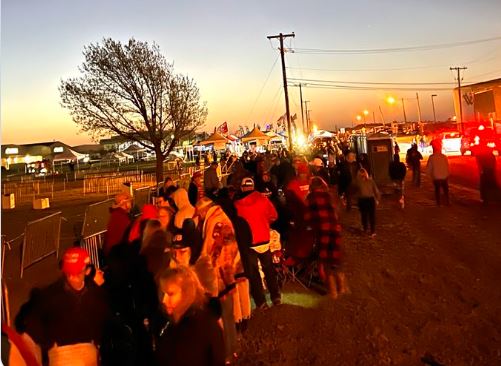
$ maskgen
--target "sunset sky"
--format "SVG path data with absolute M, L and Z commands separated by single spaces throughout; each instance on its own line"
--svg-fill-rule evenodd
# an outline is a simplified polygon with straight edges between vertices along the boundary
M 483 40 L 501 36 L 501 0 L 411 0 L 291 1 L 123 0 L 3 0 L 1 6 L 1 103 L 2 143 L 24 143 L 51 140 L 60 140 L 72 145 L 90 142 L 90 137 L 79 132 L 67 111 L 61 107 L 58 89 L 61 79 L 79 75 L 78 68 L 83 62 L 82 47 L 107 37 L 125 42 L 130 38 L 157 43 L 165 57 L 174 64 L 175 71 L 190 75 L 196 82 L 209 109 L 206 130 L 227 120 L 231 132 L 239 126 L 275 122 L 285 111 L 278 41 L 266 39 L 268 35 L 295 32 L 296 38 L 286 40 L 286 46 L 296 51 L 285 54 L 289 79 L 309 79 L 305 83 L 327 85 L 331 81 L 351 82 L 349 89 L 303 87 L 303 99 L 310 101 L 311 117 L 320 128 L 331 129 L 351 125 L 357 114 L 366 109 L 380 121 L 379 105 L 386 120 L 403 119 L 401 103 L 389 107 L 384 98 L 392 94 L 398 101 L 404 97 L 408 120 L 417 120 L 416 91 L 419 95 L 423 120 L 432 120 L 431 95 L 436 94 L 437 119 L 444 120 L 454 115 L 452 95 L 455 77 L 449 66 L 466 66 L 463 83 L 482 81 L 501 77 L 501 39 L 453 47 L 433 47 L 427 49 L 341 54 L 325 50 L 366 50 L 454 44 L 460 42 Z M 359 91 L 360 82 L 397 83 L 408 90 L 375 89 Z M 299 89 L 290 89 L 291 112 L 300 115 Z M 432 88 L 436 90 L 414 90 L 412 83 L 450 83 L 416 86 L 417 89 Z M 306 53 L 305 49 L 321 50 L 321 53 Z

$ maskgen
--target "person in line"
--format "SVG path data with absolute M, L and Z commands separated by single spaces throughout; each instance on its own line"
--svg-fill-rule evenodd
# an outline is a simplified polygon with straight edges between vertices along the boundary
M 413 142 L 410 149 L 407 150 L 406 158 L 406 162 L 408 166 L 412 171 L 413 175 L 412 180 L 415 186 L 419 187 L 421 183 L 421 174 L 420 167 L 421 163 L 420 162 L 423 158 L 422 154 L 418 150 L 417 144 Z
M 405 184 L 404 180 L 406 175 L 406 165 L 400 162 L 400 158 L 399 154 L 394 154 L 394 160 L 390 163 L 389 168 L 389 174 L 395 186 L 398 196 L 400 205 L 402 209 L 405 207 L 404 192 Z
M 325 169 L 324 163 L 321 158 L 317 157 L 313 159 L 314 160 L 310 163 L 311 165 L 311 171 L 313 176 L 317 176 L 321 177 L 327 184 L 330 180 L 329 173 L 327 169 L 326 167 Z
M 217 161 L 213 161 L 208 168 L 204 171 L 204 185 L 205 195 L 211 198 L 215 198 L 217 190 L 222 187 L 217 173 L 218 163 Z
M 203 224 L 202 229 L 203 244 L 201 254 L 201 258 L 208 256 L 211 260 L 216 276 L 215 292 L 208 291 L 211 296 L 217 296 L 221 300 L 223 325 L 226 348 L 226 357 L 229 362 L 236 354 L 237 343 L 236 322 L 241 322 L 243 317 L 250 318 L 250 298 L 248 293 L 236 291 L 239 281 L 247 282 L 244 276 L 237 281 L 237 274 L 243 275 L 243 269 L 232 222 L 221 207 L 209 198 L 205 197 L 196 204 L 197 211 Z M 213 286 L 207 286 L 208 289 Z
M 441 196 L 440 191 L 443 191 L 445 205 L 449 205 L 449 189 L 448 184 L 449 170 L 448 157 L 442 153 L 441 141 L 435 139 L 433 143 L 432 142 L 433 153 L 428 159 L 426 170 L 433 182 L 435 193 L 435 198 L 437 206 L 441 206 Z
M 347 211 L 351 210 L 352 205 L 354 200 L 354 196 L 356 189 L 356 184 L 357 174 L 361 166 L 356 162 L 356 154 L 350 151 L 346 154 L 346 158 L 340 165 L 339 169 L 340 173 L 339 182 L 339 190 L 340 196 L 346 207 Z
M 170 196 L 177 188 L 176 184 L 175 183 L 171 177 L 166 177 L 162 186 L 159 190 L 158 195 L 166 198 Z
M 380 193 L 375 182 L 364 168 L 361 168 L 358 173 L 356 184 L 358 192 L 358 204 L 361 216 L 361 220 L 363 231 L 367 233 L 368 229 L 372 238 L 376 237 L 375 227 L 376 221 L 376 207 L 379 203 L 380 197 Z
M 161 293 L 161 301 L 168 318 L 168 320 L 157 336 L 155 355 L 156 365 L 161 366 L 225 366 L 225 349 L 222 329 L 219 325 L 217 319 L 207 307 L 207 298 L 196 274 L 190 268 L 183 266 L 178 267 L 167 269 L 160 275 L 159 286 Z
M 341 239 L 340 235 L 341 227 L 339 223 L 334 204 L 330 194 L 328 184 L 320 177 L 313 177 L 310 186 L 310 192 L 306 199 L 307 205 L 307 209 L 305 213 L 305 220 L 313 229 L 318 250 L 319 266 L 319 271 L 322 278 L 326 283 L 328 287 L 330 296 L 335 299 L 341 294 L 348 293 L 348 289 L 344 273 L 341 271 L 342 257 Z
M 195 207 L 191 205 L 189 200 L 188 193 L 184 188 L 178 188 L 172 195 L 172 199 L 177 209 L 174 218 L 174 231 L 178 231 L 182 230 L 185 219 L 194 219 L 196 215 Z M 175 235 L 178 232 L 174 232 Z M 197 220 L 196 224 L 199 222 Z
M 198 201 L 199 200 L 205 195 L 203 183 L 202 185 L 202 174 L 200 171 L 196 171 L 193 175 L 190 182 L 188 189 L 188 193 L 190 204 L 194 207 Z
M 74 247 L 67 250 L 62 256 L 62 277 L 44 289 L 33 292 L 28 302 L 21 309 L 16 319 L 16 328 L 21 333 L 26 332 L 43 351 L 48 353 L 49 364 L 57 364 L 64 356 L 73 352 L 78 353 L 82 365 L 98 365 L 99 353 L 98 348 L 104 340 L 104 335 L 112 316 L 111 309 L 105 291 L 95 283 L 91 273 L 90 256 L 84 248 Z
M 144 228 L 148 220 L 157 219 L 158 217 L 157 206 L 150 204 L 146 204 L 142 207 L 140 216 L 135 219 L 131 224 L 129 233 L 128 238 L 128 242 L 132 244 L 137 246 L 138 250 L 140 248 L 141 240 Z
M 103 250 L 105 256 L 107 256 L 112 248 L 123 240 L 130 225 L 131 221 L 129 214 L 132 207 L 132 197 L 127 193 L 120 193 L 115 196 L 114 202 L 110 209 L 110 216 L 108 221 Z
M 265 276 L 266 284 L 270 292 L 271 300 L 274 305 L 281 305 L 281 296 L 275 271 L 273 266 L 272 255 L 269 247 L 270 237 L 270 224 L 276 220 L 278 216 L 275 208 L 269 199 L 265 197 L 260 193 L 254 190 L 254 181 L 250 178 L 244 178 L 241 186 L 242 196 L 234 202 L 238 215 L 247 221 L 252 231 L 252 246 L 248 252 L 248 264 L 250 268 L 249 278 L 252 296 L 257 308 L 264 309 L 268 307 L 264 293 L 263 285 L 260 277 L 258 261 L 260 262 Z

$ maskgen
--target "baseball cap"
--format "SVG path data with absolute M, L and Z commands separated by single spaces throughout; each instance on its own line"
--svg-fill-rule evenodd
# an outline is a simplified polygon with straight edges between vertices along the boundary
M 323 161 L 319 158 L 314 158 L 311 164 L 316 167 L 322 167 L 324 166 Z
M 83 248 L 78 247 L 74 247 L 69 249 L 64 253 L 62 261 L 62 270 L 64 274 L 71 275 L 76 275 L 80 273 L 91 263 L 89 255 L 87 251 Z
M 248 177 L 243 179 L 241 184 L 241 188 L 253 189 L 254 187 L 254 182 L 252 178 Z

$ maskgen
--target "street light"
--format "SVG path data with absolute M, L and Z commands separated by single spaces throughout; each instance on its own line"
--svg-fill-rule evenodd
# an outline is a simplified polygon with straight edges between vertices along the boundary
M 436 117 L 435 108 L 434 101 L 434 97 L 438 97 L 437 96 L 436 94 L 432 94 L 431 97 L 433 112 L 434 119 L 434 123 L 436 123 Z
M 363 112 L 364 124 L 366 123 L 366 118 L 369 113 L 369 112 L 368 110 L 364 110 Z

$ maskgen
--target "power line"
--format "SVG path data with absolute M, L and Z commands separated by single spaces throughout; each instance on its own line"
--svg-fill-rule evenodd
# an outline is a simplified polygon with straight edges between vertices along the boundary
M 311 54 L 373 54 L 384 53 L 407 52 L 426 51 L 440 49 L 445 49 L 475 44 L 497 41 L 501 40 L 501 36 L 496 36 L 496 37 L 474 40 L 440 44 L 406 47 L 387 48 L 367 49 L 329 49 L 307 48 L 297 48 L 292 51 L 296 53 Z
M 320 89 L 348 90 L 360 90 L 364 91 L 381 90 L 388 90 L 411 91 L 451 91 L 453 88 L 441 88 L 437 87 L 433 88 L 429 87 L 395 87 L 373 86 L 362 86 L 340 85 L 333 84 L 313 83 L 307 83 L 302 85 L 307 88 Z M 289 85 L 293 87 L 293 84 Z
M 313 79 L 309 79 L 289 78 L 291 81 L 304 82 L 308 83 L 311 82 L 329 83 L 344 84 L 356 84 L 379 85 L 455 85 L 455 83 L 449 82 L 407 82 L 409 83 L 401 82 L 380 82 L 358 81 L 349 81 L 329 80 Z
M 440 66 L 423 66 L 394 68 L 378 68 L 356 69 L 345 69 L 347 68 L 340 69 L 336 69 L 314 68 L 307 68 L 303 67 L 302 70 L 322 71 L 337 72 L 363 72 L 384 71 L 388 71 L 409 70 L 420 69 L 435 68 L 444 67 L 444 65 Z M 287 69 L 297 69 L 299 68 L 291 67 L 287 67 Z
M 278 60 L 278 56 L 277 56 L 263 84 L 254 102 L 250 111 L 249 112 L 247 119 L 249 119 L 265 87 Z

